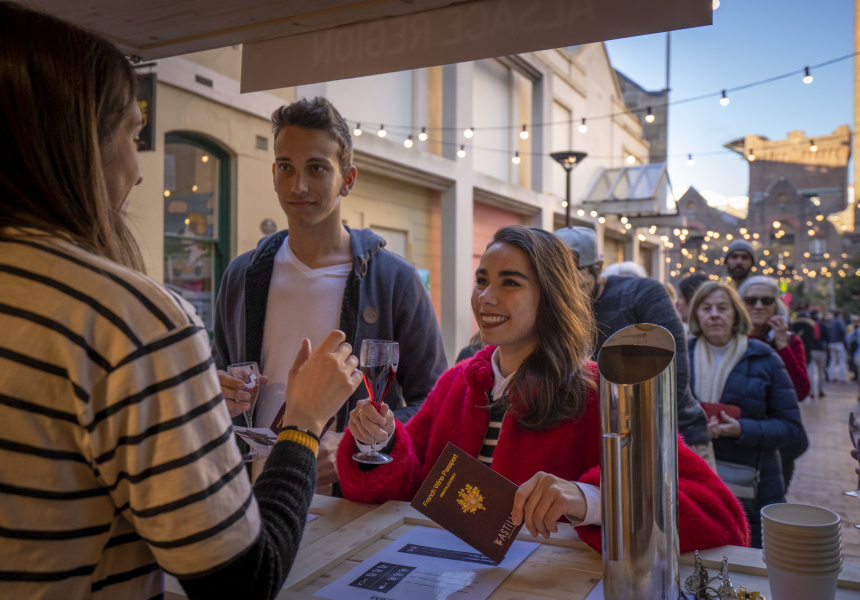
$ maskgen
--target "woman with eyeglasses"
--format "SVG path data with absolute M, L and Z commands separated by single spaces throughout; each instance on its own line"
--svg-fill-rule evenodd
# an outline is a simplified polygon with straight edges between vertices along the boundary
M 782 361 L 774 350 L 762 341 L 748 338 L 752 324 L 743 302 L 736 291 L 727 283 L 707 281 L 698 288 L 691 301 L 689 313 L 690 333 L 694 336 L 689 345 L 692 391 L 703 405 L 719 403 L 726 406 L 715 406 L 709 424 L 719 471 L 733 466 L 752 467 L 758 469 L 758 484 L 750 486 L 750 497 L 738 497 L 744 507 L 751 530 L 751 547 L 761 547 L 760 509 L 769 504 L 785 502 L 784 487 L 778 450 L 800 437 L 802 428 L 796 394 L 791 380 Z M 740 412 L 733 417 L 729 412 Z
M 771 346 L 781 358 L 792 381 L 798 401 L 804 398 L 810 393 L 810 383 L 806 368 L 806 351 L 801 337 L 788 330 L 788 311 L 780 296 L 780 292 L 777 281 L 772 278 L 764 276 L 755 276 L 747 279 L 739 288 L 738 292 L 745 304 L 752 323 L 750 337 L 761 340 Z M 793 473 L 795 460 L 808 449 L 808 439 L 803 429 L 800 439 L 780 449 L 783 476 L 786 492 Z

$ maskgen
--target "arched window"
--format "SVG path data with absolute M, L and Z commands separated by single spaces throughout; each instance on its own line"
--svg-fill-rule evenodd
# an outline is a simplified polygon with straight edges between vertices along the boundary
M 207 138 L 191 132 L 172 132 L 165 135 L 164 170 L 164 284 L 195 306 L 209 333 L 213 330 L 214 304 L 221 276 L 229 260 L 229 225 L 228 218 L 230 202 L 230 156 L 225 150 Z

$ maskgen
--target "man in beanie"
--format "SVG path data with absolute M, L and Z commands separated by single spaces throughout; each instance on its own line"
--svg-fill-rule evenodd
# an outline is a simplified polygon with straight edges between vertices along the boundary
M 598 331 L 595 350 L 595 355 L 610 336 L 626 326 L 643 323 L 650 323 L 664 327 L 674 336 L 676 348 L 676 393 L 678 429 L 687 444 L 692 448 L 716 470 L 716 465 L 705 413 L 697 401 L 693 398 L 689 385 L 689 361 L 684 330 L 678 314 L 666 290 L 657 280 L 645 277 L 603 276 L 603 261 L 598 252 L 597 238 L 594 230 L 586 227 L 567 227 L 554 232 L 573 252 L 578 266 L 586 281 L 586 293 L 590 294 Z
M 754 251 L 750 243 L 742 239 L 732 241 L 725 256 L 725 264 L 729 275 L 736 290 L 748 277 L 755 262 Z

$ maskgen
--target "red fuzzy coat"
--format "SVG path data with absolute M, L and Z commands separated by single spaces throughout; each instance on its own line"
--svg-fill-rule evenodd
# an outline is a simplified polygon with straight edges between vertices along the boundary
M 410 501 L 449 441 L 473 456 L 478 456 L 488 424 L 489 411 L 485 409 L 494 378 L 490 361 L 494 347 L 487 347 L 470 360 L 457 364 L 442 375 L 419 412 L 405 425 L 397 421 L 392 452 L 393 462 L 367 471 L 350 457 L 355 451 L 354 439 L 348 429 L 338 450 L 338 473 L 345 498 L 361 502 L 380 503 L 391 499 Z M 596 391 L 589 391 L 585 411 L 578 419 L 567 421 L 551 429 L 532 431 L 521 429 L 510 412 L 504 419 L 497 447 L 493 456 L 492 468 L 519 486 L 540 470 L 565 479 L 600 486 L 600 437 L 599 398 Z M 737 500 L 705 462 L 686 446 L 679 436 L 679 532 L 681 552 L 730 545 L 746 546 L 749 542 L 749 533 L 745 517 Z M 598 526 L 581 526 L 576 529 L 581 538 L 598 552 L 601 548 L 601 534 Z M 591 364 L 592 377 L 597 381 L 596 366 Z

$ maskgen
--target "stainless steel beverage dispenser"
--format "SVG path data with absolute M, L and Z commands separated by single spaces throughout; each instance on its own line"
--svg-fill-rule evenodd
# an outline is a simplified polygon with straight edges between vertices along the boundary
M 626 327 L 609 338 L 599 352 L 597 361 L 600 378 L 602 437 L 601 477 L 604 595 L 607 600 L 677 600 L 680 594 L 678 524 L 677 506 L 678 500 L 675 353 L 674 337 L 665 329 L 657 325 L 641 324 Z

